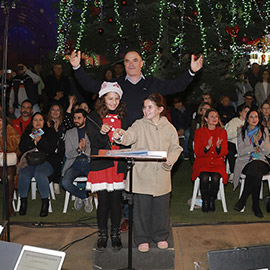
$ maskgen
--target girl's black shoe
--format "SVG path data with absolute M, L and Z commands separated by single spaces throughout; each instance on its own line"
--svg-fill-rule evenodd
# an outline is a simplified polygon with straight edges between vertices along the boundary
M 43 200 L 42 198 L 42 204 L 40 213 L 40 217 L 44 217 L 48 216 L 49 200 L 48 198 L 44 198 Z
M 97 250 L 100 251 L 105 251 L 107 247 L 108 235 L 108 233 L 104 231 L 100 231 L 98 235 L 97 246 Z
M 19 215 L 26 215 L 27 207 L 27 197 L 25 198 L 20 198 L 21 205 L 20 206 Z
M 209 202 L 204 200 L 203 199 L 202 206 L 202 212 L 208 212 L 209 210 Z
M 120 228 L 112 228 L 111 233 L 111 245 L 113 249 L 113 250 L 117 251 L 121 249 L 122 249 L 123 246 L 121 241 L 120 232 Z
M 259 218 L 263 218 L 264 216 L 259 206 L 256 207 L 252 206 L 252 210 L 253 210 L 255 216 Z

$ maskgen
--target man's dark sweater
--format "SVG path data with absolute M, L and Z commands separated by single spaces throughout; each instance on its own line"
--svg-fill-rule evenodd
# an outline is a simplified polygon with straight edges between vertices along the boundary
M 58 102 L 63 106 L 64 110 L 68 103 L 68 96 L 70 92 L 70 86 L 69 79 L 65 76 L 62 75 L 59 80 L 53 75 L 50 75 L 46 78 L 45 83 L 45 92 L 48 96 L 49 100 L 49 106 L 54 103 L 56 102 L 56 100 L 54 99 L 58 91 L 59 92 L 63 92 L 63 96 L 60 100 L 59 98 Z
M 192 77 L 187 70 L 181 76 L 174 80 L 168 80 L 164 81 L 153 77 L 145 77 L 145 79 L 141 79 L 137 84 L 133 84 L 124 77 L 119 78 L 115 78 L 115 80 L 121 87 L 123 91 L 123 95 L 122 100 L 126 103 L 128 119 L 131 125 L 135 120 L 139 119 L 143 117 L 142 110 L 143 100 L 149 95 L 153 93 L 159 93 L 164 96 L 173 94 L 184 91 L 185 89 L 192 80 Z M 77 79 L 84 89 L 92 93 L 97 93 L 100 89 L 102 82 L 93 79 L 86 73 L 82 67 L 74 71 L 76 79 Z

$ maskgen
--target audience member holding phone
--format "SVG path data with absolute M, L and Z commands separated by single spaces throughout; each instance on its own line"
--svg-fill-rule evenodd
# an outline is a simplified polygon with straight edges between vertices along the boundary
M 53 163 L 53 155 L 57 146 L 57 139 L 54 130 L 47 127 L 44 117 L 41 113 L 35 113 L 32 118 L 32 122 L 31 123 L 22 136 L 19 146 L 22 156 L 19 164 L 17 168 L 19 176 L 18 185 L 19 192 L 21 199 L 21 206 L 19 212 L 20 215 L 25 215 L 27 210 L 27 200 L 31 179 L 34 177 L 37 182 L 42 201 L 42 205 L 40 213 L 41 218 L 48 215 L 49 199 L 49 182 L 48 177 L 54 172 Z M 30 158 L 35 153 L 35 164 L 33 164 Z

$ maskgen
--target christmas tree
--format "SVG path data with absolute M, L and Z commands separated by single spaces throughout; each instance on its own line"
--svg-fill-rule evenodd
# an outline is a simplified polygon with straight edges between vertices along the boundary
M 204 68 L 191 85 L 192 90 L 188 100 L 193 104 L 203 91 L 210 91 L 217 98 L 231 91 L 234 86 L 234 81 L 238 72 L 246 72 L 250 51 L 255 50 L 268 51 L 268 41 L 263 43 L 263 37 L 268 37 L 269 32 L 270 6 L 270 0 L 191 0 L 187 1 L 143 0 L 60 0 L 59 7 L 58 47 L 55 55 L 63 57 L 69 54 L 71 50 L 82 50 L 86 66 L 97 66 L 96 55 L 105 55 L 111 65 L 122 60 L 126 50 L 135 49 L 140 51 L 145 62 L 144 74 L 166 79 L 178 76 L 180 72 L 188 68 L 191 54 L 199 55 L 203 54 L 205 58 Z M 99 66 L 96 71 L 104 71 Z M 90 59 L 94 59 L 92 65 Z

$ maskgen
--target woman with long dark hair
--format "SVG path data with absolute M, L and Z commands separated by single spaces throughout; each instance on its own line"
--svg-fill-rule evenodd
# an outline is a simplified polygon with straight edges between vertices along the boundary
M 53 181 L 54 185 L 54 190 L 56 194 L 60 194 L 60 185 L 59 185 L 61 177 L 61 171 L 63 163 L 65 152 L 65 134 L 67 129 L 65 126 L 63 121 L 64 115 L 63 107 L 60 104 L 56 103 L 52 104 L 49 110 L 47 118 L 47 123 L 48 127 L 52 129 L 55 133 L 55 134 L 57 141 L 57 147 L 53 155 L 54 157 L 52 160 L 52 164 L 54 169 L 54 173 L 49 177 L 50 181 Z
M 215 202 L 219 188 L 220 177 L 224 178 L 222 183 L 226 184 L 228 180 L 228 176 L 226 172 L 225 157 L 228 153 L 227 138 L 227 133 L 220 123 L 218 112 L 212 108 L 207 110 L 204 116 L 204 126 L 195 131 L 194 146 L 195 159 L 192 170 L 192 180 L 195 181 L 199 176 L 200 180 L 200 189 L 203 202 L 202 207 L 203 212 L 215 212 Z
M 25 215 L 27 210 L 27 199 L 31 180 L 34 176 L 38 186 L 42 201 L 42 205 L 40 213 L 41 218 L 48 215 L 49 201 L 49 180 L 48 178 L 54 171 L 52 164 L 53 155 L 57 146 L 57 139 L 53 130 L 47 127 L 43 114 L 37 112 L 32 117 L 31 123 L 22 135 L 19 147 L 20 152 L 21 150 L 22 156 L 20 162 L 17 168 L 19 176 L 18 185 L 19 192 L 21 199 L 21 206 L 19 212 L 20 215 Z M 38 153 L 35 157 L 35 163 L 29 159 L 33 152 Z
M 237 211 L 241 211 L 244 207 L 249 196 L 251 193 L 253 202 L 252 209 L 256 217 L 262 218 L 263 214 L 260 208 L 259 203 L 259 196 L 261 185 L 263 175 L 267 174 L 269 171 L 269 165 L 265 157 L 270 153 L 270 147 L 269 134 L 268 129 L 261 124 L 259 118 L 258 112 L 254 110 L 250 110 L 247 114 L 244 126 L 242 128 L 238 134 L 237 141 L 237 146 L 238 156 L 236 160 L 235 168 L 234 173 L 234 187 L 236 188 L 239 183 L 239 178 L 241 173 L 246 175 L 244 186 L 244 189 L 240 198 L 233 208 Z

